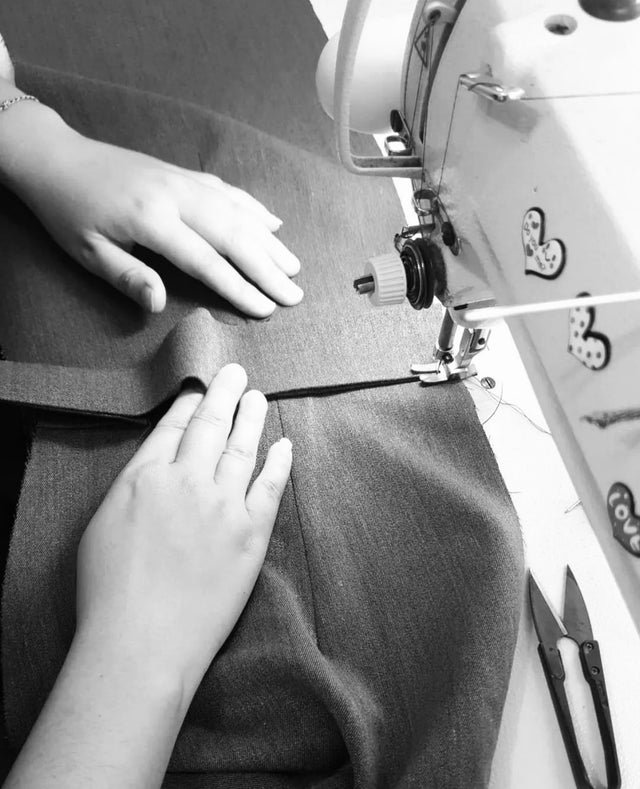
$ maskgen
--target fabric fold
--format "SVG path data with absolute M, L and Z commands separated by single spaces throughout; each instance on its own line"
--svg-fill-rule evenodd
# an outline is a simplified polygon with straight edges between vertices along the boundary
M 240 362 L 247 369 L 252 385 L 271 398 L 318 394 L 419 380 L 410 371 L 410 354 L 400 357 L 382 353 L 390 329 L 402 331 L 394 315 L 359 314 L 352 316 L 335 336 L 331 346 L 327 347 L 326 338 L 310 324 L 298 323 L 296 334 L 286 327 L 265 323 L 230 326 L 215 320 L 206 309 L 196 309 L 172 329 L 156 353 L 146 362 L 127 368 L 102 369 L 7 361 L 0 361 L 0 401 L 59 412 L 89 414 L 106 417 L 135 417 L 147 415 L 177 393 L 186 381 L 193 380 L 206 387 L 220 367 L 229 362 Z

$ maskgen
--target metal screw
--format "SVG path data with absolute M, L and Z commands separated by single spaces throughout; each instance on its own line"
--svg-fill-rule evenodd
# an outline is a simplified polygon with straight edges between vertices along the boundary
M 592 651 L 594 647 L 593 643 L 589 642 L 586 642 L 584 646 L 586 652 L 590 652 Z
M 599 668 L 594 666 L 594 667 L 591 668 L 591 674 L 593 675 L 597 675 L 600 673 L 600 669 Z
M 480 384 L 486 389 L 491 389 L 495 388 L 496 384 L 496 380 L 489 376 L 485 376 L 480 380 Z

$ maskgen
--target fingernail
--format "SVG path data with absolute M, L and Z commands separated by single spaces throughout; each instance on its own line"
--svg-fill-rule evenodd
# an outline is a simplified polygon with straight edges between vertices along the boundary
M 280 280 L 281 295 L 286 299 L 297 299 L 302 298 L 303 292 L 300 286 L 292 279 L 288 275 L 284 275 Z
M 298 286 L 295 283 L 291 282 L 291 286 L 289 289 L 292 305 L 298 304 L 304 296 L 304 291 Z
M 299 259 L 294 255 L 290 252 L 290 261 L 291 265 L 290 270 L 291 273 L 290 276 L 296 275 L 301 269 L 301 264 Z
M 157 301 L 155 292 L 151 285 L 146 284 L 143 289 L 142 296 L 143 306 L 151 312 L 155 312 L 157 309 Z
M 261 308 L 254 311 L 252 317 L 260 319 L 269 319 L 274 312 L 276 308 L 276 302 L 273 301 L 264 297 L 260 303 Z

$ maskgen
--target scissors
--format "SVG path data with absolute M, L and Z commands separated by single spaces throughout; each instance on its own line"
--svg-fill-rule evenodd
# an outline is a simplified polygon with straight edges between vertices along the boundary
M 565 672 L 560 651 L 556 645 L 560 638 L 568 637 L 578 645 L 583 675 L 590 687 L 604 753 L 607 779 L 607 789 L 620 789 L 621 778 L 603 668 L 598 643 L 594 638 L 585 602 L 571 568 L 566 566 L 564 611 L 562 621 L 546 600 L 530 571 L 529 574 L 529 594 L 534 623 L 539 641 L 538 652 L 549 688 L 576 784 L 579 789 L 595 789 L 590 782 L 578 746 L 564 685 Z

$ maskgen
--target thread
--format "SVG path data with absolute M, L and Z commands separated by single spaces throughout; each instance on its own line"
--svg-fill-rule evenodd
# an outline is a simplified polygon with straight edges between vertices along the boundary
M 501 383 L 500 395 L 496 396 L 493 392 L 485 388 L 476 379 L 468 379 L 468 382 L 480 389 L 486 394 L 497 402 L 496 409 L 481 423 L 484 427 L 495 415 L 502 405 L 506 406 L 516 412 L 532 425 L 535 429 L 544 434 L 550 436 L 552 435 L 550 431 L 537 423 L 518 405 L 503 399 L 503 384 Z

